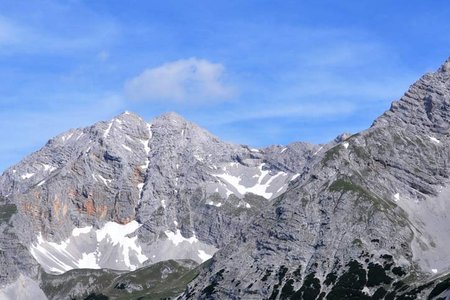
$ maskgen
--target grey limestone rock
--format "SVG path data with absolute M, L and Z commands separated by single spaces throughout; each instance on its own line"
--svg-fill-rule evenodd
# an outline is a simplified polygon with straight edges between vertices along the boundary
M 448 252 L 449 247 L 446 235 L 450 229 L 447 220 L 449 211 L 448 165 L 449 161 L 450 87 L 448 61 L 437 72 L 425 75 L 411 87 L 399 101 L 393 103 L 390 109 L 375 121 L 372 127 L 356 135 L 338 138 L 323 152 L 306 164 L 305 170 L 292 187 L 273 201 L 271 206 L 242 231 L 239 238 L 216 253 L 209 269 L 190 284 L 182 298 L 229 299 L 307 299 L 382 298 L 388 293 L 393 300 L 396 296 L 422 300 L 441 281 L 440 290 L 434 289 L 435 297 L 450 286 L 444 284 L 450 264 Z
M 298 175 L 302 162 L 307 162 L 312 145 L 305 148 L 292 146 L 292 152 L 279 161 L 270 151 L 251 149 L 247 146 L 226 143 L 175 113 L 164 114 L 148 123 L 133 113 L 126 112 L 107 122 L 100 122 L 86 128 L 71 130 L 52 139 L 41 149 L 5 171 L 0 178 L 0 194 L 5 205 L 14 205 L 17 211 L 8 221 L 8 230 L 0 238 L 21 248 L 21 252 L 8 245 L 0 260 L 5 269 L 12 269 L 2 279 L 1 285 L 13 282 L 22 273 L 38 281 L 43 267 L 46 272 L 59 273 L 72 269 L 86 267 L 130 270 L 162 260 L 188 258 L 201 262 L 232 240 L 235 234 L 273 198 L 286 190 L 291 180 Z M 22 263 L 7 260 L 14 253 L 22 253 Z M 27 262 L 28 266 L 21 271 L 16 268 Z M 124 242 L 117 243 L 117 233 Z
M 59 273 L 82 268 L 108 268 L 127 272 L 170 259 L 189 259 L 200 263 L 212 258 L 199 269 L 200 273 L 188 286 L 180 299 L 370 299 L 421 298 L 447 295 L 450 255 L 448 214 L 449 208 L 450 63 L 446 62 L 438 71 L 423 76 L 368 129 L 355 135 L 343 134 L 324 146 L 301 143 L 257 149 L 226 143 L 175 113 L 168 113 L 147 122 L 135 114 L 126 112 L 106 122 L 100 122 L 86 128 L 71 130 L 52 139 L 41 149 L 5 171 L 0 178 L 0 266 L 4 271 L 0 277 L 0 285 L 6 288 L 20 281 L 35 287 L 49 273 Z M 143 285 L 127 280 L 127 288 L 138 291 Z

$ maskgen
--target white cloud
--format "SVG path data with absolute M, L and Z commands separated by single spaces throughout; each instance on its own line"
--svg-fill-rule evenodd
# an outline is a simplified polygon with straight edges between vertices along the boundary
M 141 74 L 127 81 L 125 85 L 125 91 L 128 98 L 135 100 L 160 101 L 195 102 L 202 102 L 214 100 L 221 100 L 229 98 L 233 96 L 234 89 L 224 82 L 225 73 L 225 69 L 222 64 L 212 63 L 207 60 L 194 58 L 189 58 L 170 62 L 154 68 L 144 70 Z

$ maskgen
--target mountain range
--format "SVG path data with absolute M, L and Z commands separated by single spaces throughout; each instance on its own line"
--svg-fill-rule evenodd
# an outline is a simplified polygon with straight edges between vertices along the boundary
M 450 59 L 435 72 L 424 75 L 397 101 L 366 130 L 352 135 L 342 134 L 329 143 L 318 145 L 301 142 L 257 149 L 225 142 L 175 113 L 168 113 L 147 122 L 134 113 L 125 112 L 106 122 L 102 121 L 85 128 L 73 129 L 49 140 L 44 147 L 6 170 L 0 180 L 0 298 L 17 299 L 294 299 L 450 299 L 450 185 Z

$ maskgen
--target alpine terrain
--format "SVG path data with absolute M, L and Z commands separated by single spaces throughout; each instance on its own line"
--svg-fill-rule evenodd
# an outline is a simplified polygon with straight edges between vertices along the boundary
M 424 75 L 367 130 L 353 135 L 343 134 L 327 144 L 317 145 L 302 142 L 257 149 L 225 142 L 174 113 L 168 113 L 147 122 L 134 113 L 126 112 L 106 122 L 99 122 L 87 128 L 73 129 L 49 140 L 44 147 L 6 170 L 0 178 L 0 299 L 322 299 L 450 299 L 450 59 L 434 73 Z

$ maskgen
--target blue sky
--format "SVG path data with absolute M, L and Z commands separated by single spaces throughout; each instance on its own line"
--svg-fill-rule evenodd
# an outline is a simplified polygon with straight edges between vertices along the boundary
M 258 146 L 289 143 L 295 141 L 326 142 L 342 132 L 356 132 L 366 128 L 423 73 L 435 70 L 450 54 L 450 5 L 444 1 L 181 1 L 12 1 L 2 0 L 0 8 L 0 171 L 17 162 L 24 156 L 42 147 L 49 138 L 70 128 L 86 126 L 100 120 L 106 120 L 125 110 L 133 111 L 148 119 L 167 111 L 175 111 L 227 141 Z

